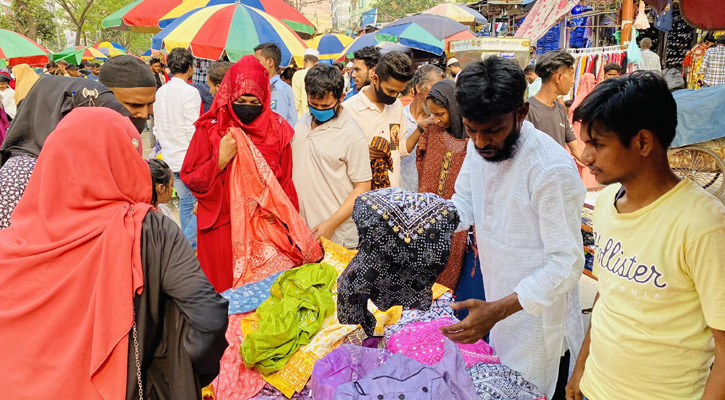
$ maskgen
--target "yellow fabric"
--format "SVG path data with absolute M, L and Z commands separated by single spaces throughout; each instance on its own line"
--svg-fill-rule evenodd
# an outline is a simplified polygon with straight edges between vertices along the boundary
M 20 64 L 12 68 L 12 72 L 16 80 L 16 84 L 14 98 L 16 105 L 25 98 L 34 85 L 40 78 L 28 64 Z
M 725 291 L 722 286 L 725 271 L 725 205 L 689 181 L 685 180 L 650 205 L 632 213 L 619 214 L 614 205 L 614 198 L 621 185 L 611 185 L 598 196 L 593 219 L 595 250 L 594 272 L 598 277 L 599 299 L 592 314 L 590 351 L 581 385 L 582 391 L 589 400 L 623 399 L 694 400 L 702 397 L 714 354 L 714 340 L 710 327 L 725 331 Z
M 206 387 L 202 388 L 202 399 L 207 400 L 211 399 L 215 399 L 213 388 L 213 384 L 211 384 Z

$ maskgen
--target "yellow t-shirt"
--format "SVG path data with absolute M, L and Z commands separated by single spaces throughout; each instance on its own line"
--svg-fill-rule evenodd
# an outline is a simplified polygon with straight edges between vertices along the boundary
M 615 197 L 621 185 L 611 185 L 598 196 L 593 219 L 595 246 L 594 272 L 599 278 L 598 287 L 600 296 L 592 315 L 590 352 L 580 386 L 584 395 L 591 400 L 655 399 L 660 400 L 699 400 L 702 396 L 714 357 L 714 339 L 710 328 L 725 331 L 725 206 L 717 199 L 687 180 L 683 180 L 667 193 L 648 206 L 631 213 L 619 214 L 614 205 Z

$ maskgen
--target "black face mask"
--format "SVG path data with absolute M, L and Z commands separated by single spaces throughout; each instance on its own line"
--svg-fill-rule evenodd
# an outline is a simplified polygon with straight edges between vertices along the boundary
M 377 85 L 379 86 L 374 86 L 376 96 L 379 101 L 384 104 L 388 105 L 392 105 L 397 99 L 397 97 L 390 96 L 386 94 L 383 90 L 381 85 Z
M 251 123 L 260 116 L 263 111 L 263 105 L 236 104 L 232 104 L 232 108 L 239 119 L 243 124 L 247 125 Z
M 147 119 L 148 118 L 134 117 L 129 117 L 129 118 L 140 134 L 144 131 L 146 125 Z

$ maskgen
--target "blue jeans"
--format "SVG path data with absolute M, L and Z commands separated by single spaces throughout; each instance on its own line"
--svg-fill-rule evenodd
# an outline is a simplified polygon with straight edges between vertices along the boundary
M 197 224 L 196 216 L 192 213 L 196 202 L 196 199 L 180 178 L 178 172 L 174 172 L 174 185 L 177 195 L 179 198 L 179 217 L 182 231 L 193 249 L 196 250 Z

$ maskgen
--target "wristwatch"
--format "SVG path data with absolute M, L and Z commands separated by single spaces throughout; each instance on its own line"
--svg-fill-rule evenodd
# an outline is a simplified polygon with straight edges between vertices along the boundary
M 424 128 L 419 124 L 418 123 L 417 128 L 420 132 L 420 133 L 424 133 Z

